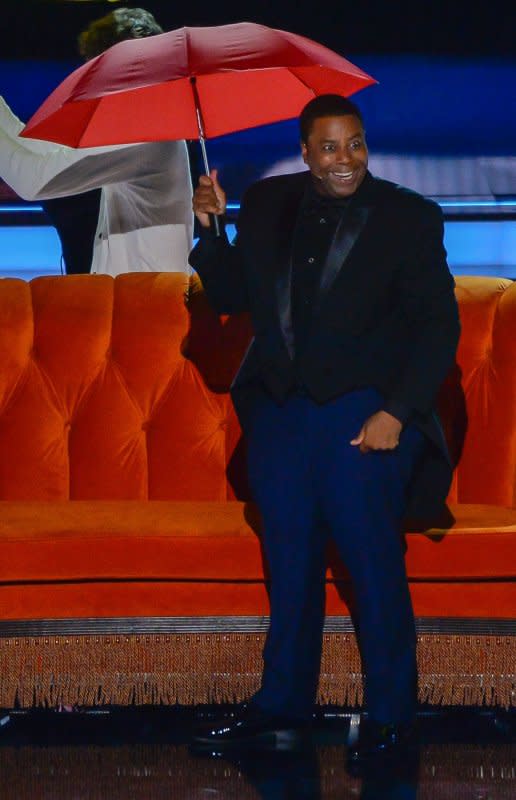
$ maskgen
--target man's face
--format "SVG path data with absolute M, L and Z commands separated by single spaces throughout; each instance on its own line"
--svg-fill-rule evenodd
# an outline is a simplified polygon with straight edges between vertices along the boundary
M 368 159 L 368 154 L 363 127 L 358 119 L 353 115 L 320 117 L 315 119 L 307 143 L 301 142 L 303 159 L 316 179 L 315 188 L 322 194 L 336 198 L 342 198 L 350 196 L 358 189 L 366 174 Z

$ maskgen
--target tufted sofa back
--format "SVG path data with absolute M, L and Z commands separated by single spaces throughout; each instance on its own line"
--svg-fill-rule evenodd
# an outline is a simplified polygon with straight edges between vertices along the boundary
M 186 279 L 179 274 L 141 273 L 111 277 L 95 275 L 38 278 L 29 283 L 15 279 L 0 280 L 0 500 L 122 499 L 221 500 L 247 497 L 239 428 L 226 390 L 251 337 L 246 315 L 221 320 L 210 310 L 197 282 L 191 289 L 188 310 L 185 305 Z M 457 291 L 463 326 L 457 369 L 451 375 L 441 394 L 441 409 L 451 447 L 460 460 L 450 497 L 454 501 L 514 505 L 516 462 L 516 285 L 500 279 L 460 278 Z
M 115 279 L 94 275 L 37 278 L 29 283 L 13 279 L 0 280 L 0 498 L 13 500 L 118 499 L 181 499 L 222 500 L 232 496 L 226 477 L 226 468 L 238 437 L 238 426 L 227 394 L 208 391 L 196 367 L 182 355 L 182 344 L 190 324 L 184 301 L 187 280 L 179 274 L 127 274 Z
M 467 503 L 487 503 L 516 507 L 516 283 L 501 278 L 459 277 L 456 281 L 456 294 L 459 305 L 462 329 L 457 356 L 458 368 L 445 383 L 441 397 L 441 415 L 451 448 L 459 462 L 455 474 L 450 496 L 451 501 Z

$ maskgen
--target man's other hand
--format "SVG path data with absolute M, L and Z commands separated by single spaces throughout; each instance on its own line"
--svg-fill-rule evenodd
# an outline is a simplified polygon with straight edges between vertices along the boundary
M 226 195 L 219 183 L 217 177 L 217 170 L 211 170 L 210 176 L 204 175 L 200 176 L 198 185 L 193 196 L 193 210 L 201 225 L 206 228 L 210 227 L 210 223 L 209 214 L 222 215 L 226 209 Z
M 385 411 L 378 411 L 366 420 L 357 436 L 349 443 L 354 446 L 358 446 L 362 453 L 379 450 L 391 450 L 396 448 L 399 443 L 399 438 L 402 428 L 402 423 L 392 415 Z

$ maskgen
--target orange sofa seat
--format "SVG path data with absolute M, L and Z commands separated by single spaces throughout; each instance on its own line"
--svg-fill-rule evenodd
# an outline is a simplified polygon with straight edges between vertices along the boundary
M 33 619 L 83 617 L 224 615 L 233 613 L 266 615 L 269 609 L 264 580 L 266 572 L 260 545 L 259 516 L 252 504 L 239 502 L 135 501 L 3 502 L 0 529 L 3 556 L 0 566 L 0 620 L 27 617 Z M 406 559 L 408 576 L 416 616 L 455 617 L 492 616 L 511 617 L 516 606 L 516 586 L 513 575 L 516 510 L 490 506 L 464 505 L 451 507 L 457 519 L 451 529 L 408 534 Z M 342 563 L 333 561 L 328 571 L 327 614 L 349 614 L 349 601 L 337 590 L 349 581 Z
M 260 544 L 258 511 L 252 504 L 239 502 L 123 501 L 79 501 L 71 502 L 3 502 L 0 530 L 3 557 L 0 563 L 0 584 L 4 593 L 18 585 L 34 584 L 34 597 L 30 617 L 85 616 L 84 599 L 80 592 L 61 607 L 56 601 L 56 586 L 115 582 L 150 583 L 137 611 L 141 615 L 150 617 L 156 612 L 151 588 L 159 583 L 159 594 L 169 594 L 169 609 L 178 615 L 221 613 L 236 602 L 244 584 L 263 584 L 266 571 Z M 451 506 L 457 520 L 450 529 L 407 534 L 406 563 L 416 614 L 425 613 L 419 606 L 420 595 L 426 610 L 428 588 L 443 581 L 463 587 L 454 601 L 454 616 L 475 616 L 481 610 L 489 612 L 481 598 L 482 583 L 496 580 L 499 587 L 496 616 L 510 616 L 516 604 L 516 585 L 513 580 L 514 545 L 516 533 L 516 510 L 488 506 Z M 178 594 L 178 584 L 212 583 L 212 599 L 188 591 L 183 597 Z M 328 583 L 347 582 L 348 576 L 342 564 L 333 560 L 328 572 Z M 433 616 L 446 616 L 450 611 L 448 595 L 435 592 Z M 122 613 L 115 583 L 113 589 L 114 605 L 106 599 L 106 608 L 99 613 L 108 617 Z M 328 601 L 331 613 L 349 613 L 345 603 L 335 593 Z M 3 602 L 0 590 L 0 619 L 12 618 L 12 604 Z M 258 591 L 256 613 L 267 613 L 265 591 Z

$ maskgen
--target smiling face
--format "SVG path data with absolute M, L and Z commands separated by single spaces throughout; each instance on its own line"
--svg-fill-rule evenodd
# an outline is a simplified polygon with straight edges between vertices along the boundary
M 303 159 L 316 179 L 315 188 L 322 194 L 336 198 L 350 197 L 358 188 L 366 175 L 368 159 L 368 154 L 363 127 L 359 119 L 352 114 L 341 116 L 325 116 L 314 119 L 307 141 L 301 143 Z

